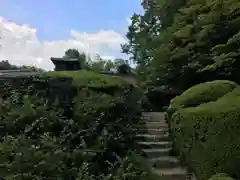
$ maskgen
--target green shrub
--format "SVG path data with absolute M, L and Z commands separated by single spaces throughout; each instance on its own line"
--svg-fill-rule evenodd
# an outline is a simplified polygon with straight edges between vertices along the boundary
M 150 104 L 151 103 L 154 110 L 155 111 L 164 111 L 166 110 L 166 106 L 169 106 L 170 100 L 183 92 L 178 89 L 173 88 L 167 85 L 162 85 L 160 86 L 152 87 L 148 87 L 147 92 L 146 90 L 146 95 L 149 100 Z
M 216 100 L 211 102 L 199 105 L 199 106 L 187 108 L 183 108 L 176 110 L 170 118 L 170 128 L 174 143 L 175 148 L 179 151 L 180 155 L 195 172 L 198 179 L 203 180 L 207 179 L 216 173 L 227 173 L 235 177 L 240 178 L 240 174 L 238 170 L 240 163 L 240 92 L 240 88 L 238 87 L 224 95 L 222 89 L 216 89 L 215 88 L 216 94 L 223 96 L 217 100 L 216 95 L 212 100 Z M 198 93 L 202 98 L 202 94 L 206 94 L 206 92 L 202 93 L 199 90 Z M 196 97 L 199 103 L 201 98 Z M 230 84 L 236 85 L 233 83 L 228 83 Z M 207 86 L 210 83 L 206 83 Z M 219 90 L 222 93 L 218 93 Z
M 90 71 L 80 70 L 82 71 L 62 71 L 48 72 L 43 74 L 43 75 L 53 77 L 69 77 L 73 78 L 73 82 L 75 86 L 80 87 L 98 87 L 96 88 L 105 87 L 117 87 L 122 88 L 130 85 L 127 83 L 121 78 L 117 76 L 112 76 L 98 73 Z
M 207 180 L 235 180 L 226 174 L 223 173 L 221 174 L 222 173 L 214 175 L 212 177 Z
M 98 75 L 92 72 L 52 72 L 39 77 L 25 77 L 1 80 L 0 84 L 2 88 L 0 94 L 1 98 L 0 111 L 0 161 L 1 163 L 0 174 L 4 179 L 14 179 L 18 180 L 33 179 L 88 179 L 111 180 L 130 179 L 136 180 L 141 178 L 144 173 L 143 169 L 138 170 L 138 164 L 129 160 L 129 151 L 135 151 L 136 147 L 130 134 L 134 134 L 133 127 L 141 118 L 139 90 L 130 86 L 121 79 L 110 76 Z M 121 159 L 125 159 L 124 168 L 120 162 Z M 134 178 L 130 173 L 137 173 Z M 128 166 L 132 167 L 130 172 Z
M 237 86 L 237 84 L 233 82 L 225 80 L 214 80 L 216 81 L 208 82 L 196 85 L 192 87 L 187 90 L 182 94 L 181 95 L 174 98 L 171 102 L 170 107 L 177 108 L 184 106 L 185 107 L 191 107 L 196 106 L 200 104 L 209 102 L 213 101 L 217 101 L 216 100 L 224 95 L 229 92 Z

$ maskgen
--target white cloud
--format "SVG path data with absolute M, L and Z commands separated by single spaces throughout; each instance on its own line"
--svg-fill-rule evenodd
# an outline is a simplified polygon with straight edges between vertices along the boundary
M 2 17 L 0 17 L 0 37 L 3 37 L 0 40 L 1 45 L 0 50 L 0 60 L 9 60 L 10 63 L 18 65 L 32 65 L 49 70 L 53 68 L 53 65 L 50 60 L 50 57 L 61 57 L 66 49 L 71 48 L 76 48 L 81 51 L 88 52 L 92 55 L 98 52 L 101 56 L 114 58 L 114 52 L 119 51 L 120 53 L 120 44 L 126 42 L 122 35 L 112 30 L 100 30 L 99 32 L 93 33 L 80 32 L 76 30 L 71 30 L 69 34 L 69 39 L 65 40 L 43 41 L 38 39 L 36 34 L 38 30 L 26 25 L 20 25 L 13 22 L 8 21 Z

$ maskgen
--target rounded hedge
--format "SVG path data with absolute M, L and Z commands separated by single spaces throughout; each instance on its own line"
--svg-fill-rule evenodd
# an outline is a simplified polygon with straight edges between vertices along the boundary
M 210 178 L 207 180 L 234 180 L 234 179 L 226 174 L 223 173 L 219 173 L 219 174 L 214 175 Z
M 215 81 L 203 83 L 196 85 L 192 87 L 187 90 L 182 94 L 181 95 L 174 98 L 171 102 L 171 107 L 193 107 L 206 102 L 215 101 L 224 95 L 232 90 L 236 87 L 237 87 L 237 84 L 233 82 L 225 80 L 215 80 Z
M 229 83 L 224 83 L 218 88 L 215 87 L 215 94 L 212 89 L 211 94 L 213 95 L 212 102 L 201 104 L 195 107 L 177 109 L 169 118 L 171 134 L 173 138 L 175 148 L 179 151 L 180 155 L 195 172 L 196 175 L 199 180 L 204 180 L 210 178 L 213 174 L 220 173 L 227 173 L 235 177 L 240 178 L 240 174 L 237 167 L 240 165 L 240 86 L 232 90 L 232 92 L 230 89 L 235 86 L 235 83 L 227 82 Z M 197 94 L 202 95 L 207 95 L 206 88 L 203 88 L 203 93 L 197 89 Z M 212 84 L 208 82 L 200 85 L 203 87 Z M 210 95 L 206 98 L 202 98 L 205 100 L 211 100 Z M 197 102 L 205 102 L 198 97 Z M 213 82 L 214 86 L 216 82 L 220 83 L 224 81 L 216 81 Z M 194 101 L 185 101 L 189 103 Z M 223 86 L 226 89 L 223 91 Z M 220 97 L 218 100 L 217 95 Z M 188 93 L 184 93 L 185 96 Z M 228 94 L 227 91 L 230 91 Z

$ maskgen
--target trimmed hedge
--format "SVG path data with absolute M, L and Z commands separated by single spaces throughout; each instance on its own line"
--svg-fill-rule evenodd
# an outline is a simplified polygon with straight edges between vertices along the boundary
M 200 97 L 196 96 L 196 101 L 192 98 L 192 100 L 186 102 L 201 102 L 204 104 L 201 104 L 195 107 L 177 109 L 172 115 L 170 114 L 168 121 L 169 121 L 171 134 L 173 138 L 175 149 L 179 152 L 181 157 L 193 170 L 195 172 L 198 179 L 203 180 L 210 178 L 214 173 L 226 173 L 238 179 L 240 178 L 240 174 L 238 168 L 240 164 L 240 86 L 237 87 L 231 91 L 229 90 L 236 84 L 229 82 L 217 87 L 227 87 L 224 91 L 220 88 L 215 88 L 216 93 L 212 91 L 208 93 L 205 90 L 202 94 L 197 88 L 194 88 Z M 206 87 L 202 90 L 211 89 L 212 84 L 209 82 L 201 85 L 202 87 Z M 201 98 L 204 94 L 216 95 L 212 99 L 210 95 L 202 101 Z M 213 102 L 204 103 L 203 102 L 211 99 Z M 182 95 L 185 97 L 187 92 Z M 191 87 L 192 95 L 194 93 Z M 180 95 L 179 99 L 183 99 Z M 225 92 L 230 91 L 229 94 Z M 216 84 L 216 81 L 212 82 Z M 208 89 L 207 86 L 211 86 Z M 218 100 L 217 97 L 221 97 Z
M 226 174 L 222 174 L 224 173 L 220 174 L 222 173 L 214 175 L 212 177 L 207 180 L 234 180 L 234 179 Z
M 93 87 L 99 88 L 104 87 L 102 88 L 115 87 L 122 88 L 129 87 L 129 83 L 128 83 L 122 79 L 123 78 L 117 76 L 113 76 L 97 73 L 90 71 L 80 70 L 82 71 L 62 71 L 48 72 L 43 74 L 43 76 L 56 77 L 69 77 L 73 78 L 73 85 L 79 87 L 90 87 L 95 88 Z
M 236 87 L 237 87 L 237 84 L 233 82 L 225 80 L 215 80 L 215 81 L 203 83 L 196 85 L 192 87 L 187 90 L 182 94 L 181 95 L 174 98 L 171 102 L 171 107 L 173 108 L 177 108 L 182 106 L 187 107 L 193 107 L 203 103 L 211 102 L 212 101 L 216 101 L 216 100 L 232 90 Z
M 79 72 L 53 72 L 44 74 L 39 77 L 21 77 L 1 79 L 0 84 L 1 88 L 0 97 L 0 160 L 1 164 L 0 171 L 0 175 L 5 179 L 14 179 L 18 180 L 33 179 L 54 179 L 58 180 L 71 179 L 91 180 L 95 179 L 104 180 L 102 179 L 115 180 L 126 178 L 131 179 L 146 179 L 148 178 L 143 169 L 134 165 L 134 161 L 129 156 L 129 151 L 135 151 L 136 147 L 130 134 L 134 134 L 133 127 L 141 118 L 140 106 L 141 98 L 139 95 L 139 90 L 126 83 L 122 79 L 104 75 L 99 75 L 95 73 L 77 71 Z

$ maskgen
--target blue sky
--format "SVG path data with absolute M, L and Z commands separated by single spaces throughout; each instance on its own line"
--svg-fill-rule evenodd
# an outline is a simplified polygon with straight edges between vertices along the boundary
M 97 53 L 107 59 L 123 58 L 128 59 L 127 55 L 122 54 L 120 45 L 126 42 L 125 36 L 129 23 L 127 19 L 134 13 L 142 13 L 141 0 L 54 0 L 0 0 L 0 31 L 2 47 L 0 53 L 0 60 L 7 59 L 13 64 L 20 65 L 32 65 L 47 69 L 52 69 L 53 65 L 49 59 L 53 56 L 62 56 L 65 50 L 69 48 L 75 48 L 88 53 L 93 56 Z M 14 48 L 14 53 L 11 52 Z
M 127 23 L 126 18 L 130 17 L 134 12 L 138 13 L 142 11 L 141 6 L 141 0 L 68 0 L 39 0 L 1 0 L 3 1 L 0 7 L 0 15 L 8 19 L 17 23 L 28 24 L 37 29 L 37 34 L 38 38 L 50 40 L 55 39 L 62 39 L 66 38 L 69 34 L 69 29 L 75 29 L 80 31 L 89 32 L 94 32 L 98 31 L 102 29 L 109 29 L 114 30 L 122 34 L 126 34 Z

